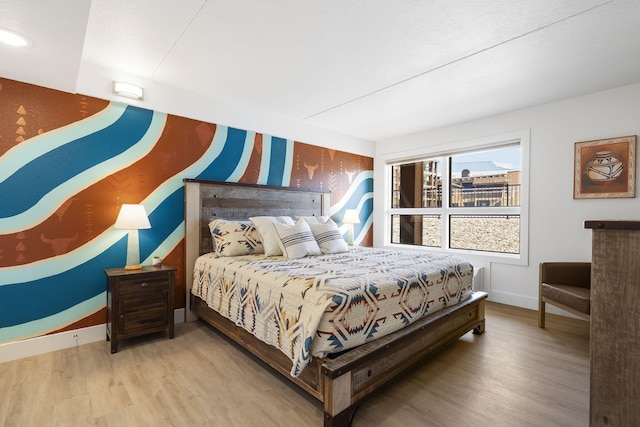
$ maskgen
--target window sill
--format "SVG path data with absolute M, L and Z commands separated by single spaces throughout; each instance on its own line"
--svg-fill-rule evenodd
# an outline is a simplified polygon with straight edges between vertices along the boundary
M 451 249 L 445 249 L 433 247 L 425 247 L 421 246 L 387 243 L 382 247 L 386 249 L 405 250 L 429 253 L 441 253 L 455 255 L 468 259 L 471 261 L 476 260 L 480 262 L 505 264 L 527 266 L 529 261 L 521 254 L 507 254 L 488 252 L 467 250 Z

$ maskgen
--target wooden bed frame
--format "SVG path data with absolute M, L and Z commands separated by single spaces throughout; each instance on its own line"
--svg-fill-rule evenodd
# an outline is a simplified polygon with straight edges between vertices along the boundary
M 192 295 L 190 291 L 195 261 L 199 255 L 212 251 L 212 238 L 207 224 L 214 218 L 243 219 L 259 215 L 329 215 L 329 191 L 308 190 L 185 179 L 186 273 L 186 321 L 203 320 L 256 356 L 323 403 L 325 426 L 348 426 L 359 404 L 368 396 L 433 352 L 470 331 L 479 334 L 483 333 L 485 325 L 484 304 L 486 293 L 476 291 L 468 301 L 443 309 L 412 324 L 403 329 L 333 357 L 314 358 L 297 378 L 290 376 L 292 362 L 278 349 L 261 341 L 208 307 L 205 301 Z

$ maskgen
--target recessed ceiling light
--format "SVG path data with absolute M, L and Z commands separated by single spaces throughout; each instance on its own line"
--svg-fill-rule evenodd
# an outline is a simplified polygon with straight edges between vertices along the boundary
M 32 42 L 27 38 L 15 32 L 3 29 L 0 29 L 0 42 L 11 46 L 20 47 L 27 47 L 32 45 Z

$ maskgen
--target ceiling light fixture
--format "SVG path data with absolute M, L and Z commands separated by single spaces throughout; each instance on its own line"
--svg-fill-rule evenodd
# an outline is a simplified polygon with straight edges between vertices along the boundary
M 0 42 L 10 46 L 19 47 L 26 47 L 34 45 L 29 39 L 13 31 L 8 30 L 4 29 L 0 29 Z
M 121 82 L 113 81 L 113 93 L 117 95 L 125 97 L 134 99 L 143 100 L 144 96 L 144 89 L 136 85 L 129 83 Z

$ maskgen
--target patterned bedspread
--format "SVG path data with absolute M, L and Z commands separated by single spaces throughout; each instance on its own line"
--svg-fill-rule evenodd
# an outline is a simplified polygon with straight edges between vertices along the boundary
M 255 255 L 217 258 L 213 253 L 198 257 L 195 266 L 192 293 L 206 301 L 209 306 L 265 342 L 275 346 L 285 353 L 294 363 L 290 374 L 297 377 L 313 356 L 321 357 L 357 346 L 400 329 L 426 315 L 469 298 L 472 292 L 473 266 L 460 257 L 448 255 L 427 255 L 416 252 L 355 247 L 344 253 L 292 259 Z

